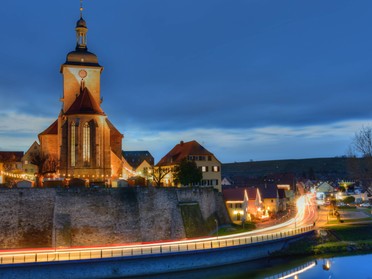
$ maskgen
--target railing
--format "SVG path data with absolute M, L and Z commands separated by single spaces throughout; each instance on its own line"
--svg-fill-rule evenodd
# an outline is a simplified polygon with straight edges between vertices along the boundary
M 80 260 L 97 259 L 117 257 L 121 257 L 162 254 L 202 250 L 215 249 L 256 243 L 260 243 L 268 241 L 277 240 L 305 233 L 313 230 L 314 226 L 310 225 L 308 226 L 302 227 L 282 232 L 252 236 L 248 236 L 236 237 L 232 236 L 216 238 L 212 240 L 198 240 L 183 242 L 178 242 L 163 244 L 153 244 L 134 246 L 110 248 L 99 249 L 95 248 L 82 248 L 78 250 L 74 249 L 68 250 L 58 250 L 45 252 L 29 253 L 28 252 L 22 253 L 17 252 L 7 255 L 0 255 L 0 264 L 34 263 L 37 262 L 50 262 L 61 261 Z
M 281 273 L 277 274 L 267 277 L 264 278 L 267 279 L 280 279 L 293 278 L 291 277 L 297 278 L 296 276 L 299 274 L 303 273 L 317 265 L 317 262 L 314 260 L 307 263 L 301 265 L 295 268 L 285 271 Z

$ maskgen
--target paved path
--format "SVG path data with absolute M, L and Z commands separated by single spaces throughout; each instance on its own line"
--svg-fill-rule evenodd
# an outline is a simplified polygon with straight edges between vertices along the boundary
M 340 216 L 341 220 L 359 219 L 367 218 L 371 217 L 363 211 L 344 211 L 340 210 Z
M 364 223 L 372 223 L 372 219 L 367 219 L 372 217 L 372 213 L 367 213 L 361 208 L 357 208 L 354 210 L 345 210 L 339 209 L 338 211 L 340 214 L 340 219 L 343 220 L 348 220 L 347 224 Z M 318 214 L 317 227 L 322 227 L 334 225 L 336 224 L 332 221 L 337 221 L 337 217 L 335 216 L 331 216 L 329 213 L 330 211 L 328 207 L 323 206 L 322 205 L 318 211 Z M 365 219 L 366 220 L 361 220 L 361 219 Z M 355 222 L 352 221 L 355 220 Z

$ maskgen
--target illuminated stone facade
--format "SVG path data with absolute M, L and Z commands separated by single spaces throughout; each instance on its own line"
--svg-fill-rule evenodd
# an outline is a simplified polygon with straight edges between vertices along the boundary
M 123 136 L 108 119 L 101 107 L 100 78 L 103 68 L 99 63 L 96 55 L 88 51 L 86 42 L 87 28 L 85 20 L 81 17 L 76 24 L 77 45 L 75 50 L 67 54 L 66 62 L 61 65 L 60 71 L 63 77 L 63 85 L 62 108 L 57 120 L 39 135 L 42 154 L 51 160 L 55 160 L 58 164 L 57 173 L 60 177 L 69 179 L 76 178 L 84 179 L 88 182 L 107 182 L 111 179 L 117 178 L 122 174 L 123 162 L 121 153 Z

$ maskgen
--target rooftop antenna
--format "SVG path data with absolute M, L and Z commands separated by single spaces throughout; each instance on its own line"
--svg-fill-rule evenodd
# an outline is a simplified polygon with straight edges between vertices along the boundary
M 83 10 L 83 0 L 80 0 L 80 18 L 82 18 Z

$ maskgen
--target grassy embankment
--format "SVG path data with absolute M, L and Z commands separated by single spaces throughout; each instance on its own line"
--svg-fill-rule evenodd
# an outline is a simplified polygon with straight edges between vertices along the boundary
M 240 233 L 251 231 L 255 229 L 256 227 L 256 225 L 254 223 L 250 222 L 246 222 L 244 226 L 240 225 L 233 224 L 230 226 L 223 227 L 219 228 L 218 233 L 218 235 L 216 232 L 212 235 L 217 236 L 222 236 Z
M 314 235 L 289 244 L 285 249 L 275 254 L 274 256 L 310 255 L 330 254 L 337 253 L 355 253 L 372 251 L 372 224 L 364 225 L 346 225 L 337 225 L 328 227 L 325 229 L 320 230 Z

